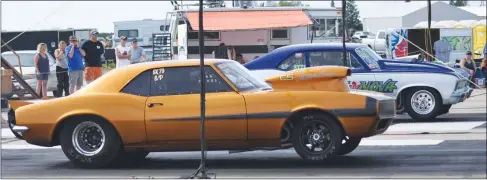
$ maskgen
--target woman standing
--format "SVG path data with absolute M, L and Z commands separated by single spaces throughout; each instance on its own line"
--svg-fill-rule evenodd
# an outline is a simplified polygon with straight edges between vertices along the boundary
M 40 95 L 41 95 L 41 89 L 42 91 L 42 95 L 43 99 L 47 99 L 47 82 L 49 75 L 50 71 L 49 66 L 49 59 L 47 53 L 47 45 L 43 43 L 39 43 L 37 47 L 37 52 L 38 52 L 34 58 L 34 62 L 36 70 L 37 84 L 36 92 Z
M 67 57 L 65 53 L 66 44 L 64 41 L 60 41 L 58 47 L 59 48 L 55 50 L 56 64 L 56 75 L 58 83 L 57 86 L 57 93 L 56 97 L 62 97 L 63 92 L 64 90 L 65 96 L 69 96 L 69 81 L 68 68 L 68 64 Z
M 470 81 L 473 81 L 475 77 L 476 73 L 476 65 L 473 59 L 472 60 L 472 55 L 471 51 L 467 51 L 466 56 L 466 58 L 461 59 L 460 63 L 460 67 L 463 69 L 467 70 L 471 76 Z

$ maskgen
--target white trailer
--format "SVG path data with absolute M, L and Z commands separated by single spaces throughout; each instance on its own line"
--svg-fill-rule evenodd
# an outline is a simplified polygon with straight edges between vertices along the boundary
M 306 17 L 302 17 L 302 19 L 307 18 L 310 24 L 302 25 L 288 25 L 284 24 L 293 22 L 275 22 L 283 24 L 281 28 L 274 28 L 256 27 L 252 29 L 234 28 L 228 27 L 223 30 L 205 30 L 205 57 L 211 57 L 214 49 L 222 42 L 229 46 L 233 46 L 237 53 L 241 53 L 245 59 L 250 60 L 257 56 L 261 56 L 271 51 L 276 48 L 292 44 L 309 43 L 342 42 L 341 34 L 342 30 L 341 19 L 342 16 L 340 8 L 320 8 L 298 7 L 251 7 L 247 8 L 209 8 L 205 9 L 204 26 L 225 26 L 221 24 L 236 24 L 239 26 L 250 26 L 248 22 L 239 24 L 239 21 L 254 22 L 267 20 L 268 27 L 273 25 L 272 19 L 279 19 L 274 16 L 285 16 L 285 13 L 281 15 L 274 13 L 271 18 L 267 17 L 255 17 L 255 13 L 268 12 L 297 12 L 302 11 Z M 199 57 L 198 42 L 197 20 L 194 20 L 198 13 L 198 10 L 178 10 L 180 11 L 169 12 L 166 19 L 170 27 L 173 59 L 177 59 L 181 57 L 190 59 Z M 287 18 L 294 18 L 288 14 Z M 302 13 L 296 15 L 303 16 Z M 234 21 L 230 23 L 227 21 Z
M 170 28 L 168 24 L 167 26 L 165 20 L 161 20 L 143 19 L 145 20 L 124 21 L 120 21 L 114 22 L 114 32 L 113 45 L 115 46 L 119 44 L 121 35 L 128 38 L 128 43 L 131 43 L 132 39 L 137 39 L 140 47 L 147 48 L 152 48 L 153 42 L 152 35 L 155 33 L 166 33 Z

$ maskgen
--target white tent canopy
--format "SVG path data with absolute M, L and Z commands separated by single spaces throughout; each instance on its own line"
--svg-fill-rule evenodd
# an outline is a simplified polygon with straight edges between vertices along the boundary
M 447 20 L 445 21 L 440 21 L 436 23 L 433 26 L 432 24 L 432 28 L 453 28 L 455 24 L 459 23 L 458 22 L 453 20 Z
M 479 21 L 473 26 L 477 26 L 480 25 L 486 26 L 487 20 L 487 19 L 484 19 Z
M 453 26 L 456 28 L 470 28 L 474 26 L 475 26 L 475 24 L 479 21 L 477 20 L 462 20 L 458 22 Z
M 413 27 L 413 28 L 418 29 L 428 28 L 428 21 L 423 21 L 418 23 L 414 26 Z M 435 23 L 436 25 L 436 21 L 431 21 L 431 25 L 432 27 Z

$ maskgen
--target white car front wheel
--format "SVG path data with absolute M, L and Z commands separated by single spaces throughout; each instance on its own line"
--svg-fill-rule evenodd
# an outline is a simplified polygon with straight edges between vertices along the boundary
M 437 92 L 430 88 L 426 88 L 420 87 L 422 88 L 415 88 L 410 91 L 407 95 L 405 101 L 405 105 L 406 110 L 410 116 L 414 119 L 421 120 L 430 120 L 435 118 L 440 113 L 438 113 L 441 109 L 442 105 L 441 96 Z

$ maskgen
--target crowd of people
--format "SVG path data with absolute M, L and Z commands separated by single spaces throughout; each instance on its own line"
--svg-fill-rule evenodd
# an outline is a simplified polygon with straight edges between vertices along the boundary
M 68 96 L 80 89 L 83 85 L 84 79 L 88 84 L 102 76 L 103 72 L 102 64 L 102 56 L 105 52 L 104 46 L 98 39 L 99 33 L 95 30 L 90 31 L 90 32 L 90 39 L 79 45 L 78 37 L 72 36 L 69 37 L 69 44 L 63 41 L 59 42 L 58 47 L 54 52 L 56 64 L 57 90 L 54 96 L 57 97 Z M 115 48 L 116 54 L 116 68 L 120 68 L 128 65 L 146 61 L 146 56 L 143 48 L 138 46 L 136 38 L 132 42 L 132 47 L 126 44 L 127 38 L 122 36 L 120 45 Z M 49 60 L 47 53 L 47 45 L 44 43 L 39 43 L 37 49 L 38 54 L 34 58 L 34 62 L 36 71 L 37 85 L 36 92 L 44 98 L 47 98 L 47 81 L 50 73 Z

